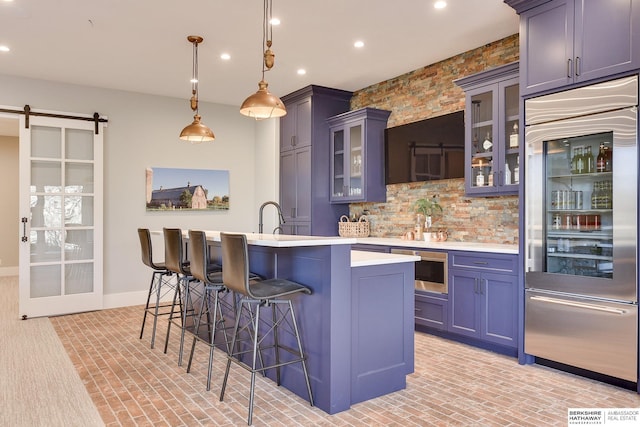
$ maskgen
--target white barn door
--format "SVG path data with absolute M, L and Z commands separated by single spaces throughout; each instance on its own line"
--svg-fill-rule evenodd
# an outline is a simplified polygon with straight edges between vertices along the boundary
M 95 123 L 91 121 L 35 116 L 29 116 L 29 127 L 25 128 L 25 116 L 20 115 L 20 176 L 19 180 L 20 194 L 19 210 L 20 214 L 19 297 L 19 315 L 25 318 L 63 314 L 101 309 L 103 301 L 103 124 L 98 122 L 98 133 L 95 132 Z

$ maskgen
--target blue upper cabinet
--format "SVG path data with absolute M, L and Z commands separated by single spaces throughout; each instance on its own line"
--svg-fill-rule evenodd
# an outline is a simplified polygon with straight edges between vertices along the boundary
M 520 17 L 520 78 L 521 94 L 526 95 L 547 91 L 640 68 L 640 0 L 552 0 L 537 7 L 522 11 Z
M 326 121 L 330 129 L 331 160 L 330 171 L 331 180 L 330 187 L 330 202 L 336 204 L 358 202 L 386 202 L 386 188 L 384 180 L 384 131 L 390 111 L 371 108 L 350 111 L 330 118 Z
M 280 151 L 283 152 L 311 145 L 312 135 L 311 125 L 312 119 L 312 96 L 308 96 L 295 100 L 286 105 L 287 110 L 287 114 L 280 119 L 281 125 Z
M 520 149 L 519 90 L 518 63 L 514 62 L 479 73 L 459 79 L 455 81 L 465 92 L 465 194 L 482 196 L 493 195 L 517 194 L 519 189 Z
M 285 222 L 282 226 L 283 234 L 296 234 L 334 236 L 338 234 L 338 222 L 341 215 L 348 214 L 348 206 L 331 205 L 329 195 L 330 167 L 329 128 L 326 122 L 327 118 L 349 110 L 352 92 L 312 85 L 296 91 L 281 98 L 287 109 L 287 115 L 280 118 L 280 203 Z

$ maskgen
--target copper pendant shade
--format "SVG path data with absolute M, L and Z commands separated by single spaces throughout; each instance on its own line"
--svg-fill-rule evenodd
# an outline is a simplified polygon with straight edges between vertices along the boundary
M 266 47 L 263 57 L 262 78 L 258 84 L 259 90 L 248 97 L 242 104 L 240 109 L 240 113 L 246 116 L 255 118 L 257 120 L 281 117 L 287 114 L 285 106 L 279 98 L 268 91 L 268 84 L 264 78 L 265 72 L 270 70 L 274 66 L 275 54 L 271 51 L 272 41 L 272 26 L 271 22 L 272 0 L 264 0 L 263 31 L 263 43 Z
M 192 123 L 187 126 L 181 131 L 180 135 L 180 139 L 188 141 L 194 143 L 198 143 L 206 141 L 211 141 L 215 139 L 215 136 L 210 128 L 200 122 L 202 116 L 196 114 Z
M 201 123 L 201 117 L 198 113 L 198 44 L 202 42 L 203 38 L 199 36 L 188 36 L 187 40 L 193 44 L 193 72 L 191 81 L 192 85 L 192 96 L 190 100 L 191 108 L 195 113 L 193 122 L 184 128 L 180 134 L 180 139 L 194 143 L 200 143 L 206 141 L 211 141 L 215 139 L 213 132 L 209 127 Z
M 275 118 L 286 115 L 286 108 L 280 99 L 268 91 L 268 83 L 263 80 L 258 83 L 259 88 L 257 92 L 248 97 L 241 106 L 240 111 L 241 114 L 258 119 Z

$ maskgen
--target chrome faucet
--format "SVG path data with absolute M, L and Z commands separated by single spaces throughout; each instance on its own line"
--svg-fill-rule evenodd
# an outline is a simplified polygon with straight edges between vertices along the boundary
M 267 201 L 262 204 L 259 209 L 259 233 L 263 233 L 263 211 L 266 205 L 272 205 L 276 207 L 279 217 L 279 225 L 274 231 L 278 229 L 279 228 L 281 229 L 280 225 L 284 224 L 285 222 L 284 216 L 283 216 L 280 205 L 277 202 L 273 201 Z

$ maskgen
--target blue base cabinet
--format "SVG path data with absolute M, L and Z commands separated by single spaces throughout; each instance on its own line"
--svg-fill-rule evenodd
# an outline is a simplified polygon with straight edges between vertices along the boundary
M 416 325 L 425 326 L 440 331 L 446 331 L 448 322 L 448 300 L 447 295 L 421 291 L 415 291 L 415 321 Z
M 448 327 L 449 332 L 516 349 L 518 342 L 518 299 L 517 255 L 482 253 L 449 252 L 449 304 Z

